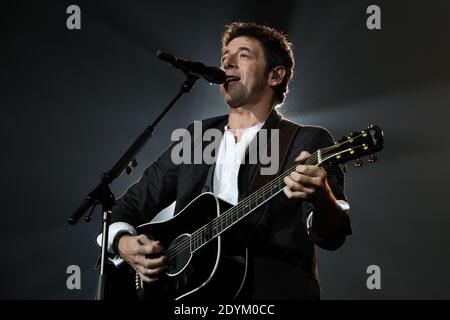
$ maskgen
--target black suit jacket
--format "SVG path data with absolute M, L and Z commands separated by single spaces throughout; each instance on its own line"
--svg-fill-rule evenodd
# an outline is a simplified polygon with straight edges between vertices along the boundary
M 331 250 L 336 249 L 342 245 L 346 235 L 352 234 L 349 219 L 342 225 L 336 227 L 329 237 L 313 243 L 308 234 L 305 220 L 314 209 L 311 203 L 295 199 L 288 199 L 282 192 L 269 203 L 263 219 L 254 229 L 250 236 L 244 237 L 248 244 L 251 257 L 249 279 L 245 292 L 246 298 L 259 299 L 298 299 L 320 296 L 320 290 L 316 268 L 316 260 L 315 245 Z M 160 211 L 176 201 L 175 213 L 180 211 L 191 201 L 202 192 L 210 165 L 204 163 L 198 164 L 174 164 L 171 159 L 172 148 L 178 143 L 174 142 L 144 173 L 140 180 L 128 189 L 124 196 L 119 199 L 113 210 L 112 223 L 122 221 L 135 226 L 148 222 Z M 295 164 L 294 160 L 304 149 L 310 153 L 334 143 L 332 137 L 324 128 L 312 126 L 301 126 L 289 151 L 284 165 L 278 172 L 283 172 Z M 344 176 L 339 166 L 327 169 L 329 184 L 336 198 L 346 200 L 344 192 Z M 242 164 L 238 175 L 238 186 L 240 197 L 244 195 L 256 171 L 257 165 Z M 223 132 L 229 116 L 225 115 L 208 119 L 202 121 L 202 129 L 215 128 Z M 269 116 L 262 129 L 275 129 L 281 116 L 275 109 Z M 192 154 L 195 148 L 204 149 L 210 142 L 192 141 L 191 146 Z M 194 127 L 192 123 L 187 129 L 193 136 Z

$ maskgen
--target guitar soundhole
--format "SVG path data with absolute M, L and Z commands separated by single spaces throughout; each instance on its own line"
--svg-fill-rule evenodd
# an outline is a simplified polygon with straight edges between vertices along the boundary
M 175 276 L 182 272 L 188 264 L 192 256 L 191 252 L 190 243 L 190 235 L 184 234 L 174 240 L 167 251 L 168 256 L 166 274 L 169 276 Z

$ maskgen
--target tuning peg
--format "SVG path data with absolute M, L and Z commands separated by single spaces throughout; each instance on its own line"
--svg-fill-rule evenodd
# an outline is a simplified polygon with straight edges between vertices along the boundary
M 377 156 L 375 154 L 371 154 L 370 156 L 369 154 L 368 161 L 372 163 L 377 161 Z
M 133 159 L 131 163 L 132 168 L 133 167 L 137 167 L 138 163 L 136 159 Z
M 363 161 L 362 160 L 358 158 L 358 160 L 357 158 L 354 162 L 354 166 L 357 167 L 361 167 L 363 165 Z

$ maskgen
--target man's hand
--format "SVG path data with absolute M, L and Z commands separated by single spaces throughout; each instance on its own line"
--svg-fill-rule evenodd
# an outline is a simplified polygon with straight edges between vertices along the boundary
M 309 165 L 298 165 L 295 170 L 288 176 L 283 179 L 287 186 L 283 190 L 288 198 L 297 198 L 309 201 L 314 205 L 314 215 L 312 221 L 312 226 L 313 234 L 321 238 L 325 238 L 336 232 L 333 230 L 340 230 L 340 226 L 345 223 L 348 219 L 346 212 L 339 206 L 327 181 L 327 172 L 321 167 Z M 309 153 L 304 151 L 294 161 L 301 162 L 311 156 Z
M 330 189 L 327 182 L 327 172 L 321 167 L 310 165 L 298 165 L 295 170 L 288 176 L 284 178 L 286 186 L 283 190 L 288 198 L 298 198 L 315 203 L 319 202 L 324 199 L 328 198 L 330 194 Z M 304 150 L 295 160 L 297 162 L 302 162 L 312 155 Z
M 126 235 L 119 239 L 118 247 L 119 255 L 136 270 L 144 282 L 151 283 L 159 280 L 158 274 L 164 269 L 167 257 L 162 254 L 163 250 L 159 241 L 150 240 L 146 235 L 132 236 Z M 157 258 L 149 258 L 145 255 L 151 255 Z

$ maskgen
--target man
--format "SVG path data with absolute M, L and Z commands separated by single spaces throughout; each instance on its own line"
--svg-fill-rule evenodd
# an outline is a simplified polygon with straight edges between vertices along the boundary
M 202 121 L 204 129 L 215 128 L 224 132 L 218 152 L 216 165 L 174 164 L 171 158 L 172 145 L 146 170 L 143 176 L 118 202 L 113 211 L 108 251 L 115 254 L 116 264 L 124 260 L 137 271 L 144 282 L 151 284 L 158 281 L 167 259 L 158 239 L 150 239 L 144 235 L 136 235 L 135 227 L 150 220 L 160 211 L 176 200 L 175 212 L 178 212 L 203 191 L 210 190 L 218 197 L 234 205 L 245 195 L 254 177 L 257 173 L 252 166 L 241 165 L 250 142 L 258 133 L 260 129 L 276 129 L 281 117 L 274 108 L 283 102 L 293 71 L 294 59 L 290 44 L 284 35 L 271 28 L 249 23 L 231 23 L 222 35 L 222 48 L 221 69 L 227 74 L 229 81 L 222 85 L 220 90 L 229 109 L 228 115 Z M 243 299 L 308 299 L 321 297 L 316 268 L 315 245 L 331 250 L 337 249 L 351 232 L 347 204 L 343 190 L 343 175 L 339 167 L 332 167 L 326 172 L 323 168 L 310 165 L 298 165 L 293 173 L 284 178 L 285 188 L 267 207 L 261 222 L 254 226 L 254 230 L 243 237 L 251 253 L 247 280 L 241 294 Z M 308 158 L 311 153 L 333 143 L 331 136 L 323 128 L 308 126 L 299 126 L 280 172 Z M 236 238 L 244 234 L 235 234 Z

